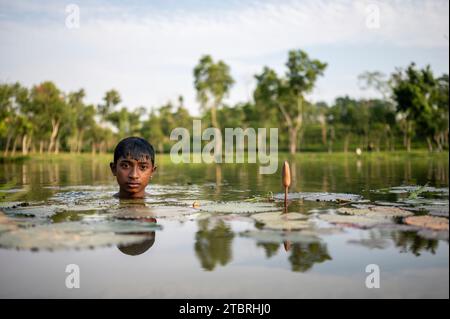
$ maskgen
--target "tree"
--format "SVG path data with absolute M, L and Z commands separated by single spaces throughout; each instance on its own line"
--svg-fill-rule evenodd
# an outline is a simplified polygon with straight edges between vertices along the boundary
M 386 75 L 381 72 L 377 71 L 369 72 L 371 71 L 366 71 L 358 76 L 358 80 L 360 88 L 364 90 L 373 89 L 377 92 L 381 94 L 382 98 L 386 100 L 389 98 L 389 94 L 391 90 L 389 83 L 390 82 L 386 79 Z
M 375 142 L 374 148 L 378 151 L 380 148 L 381 139 L 385 141 L 385 150 L 393 150 L 394 146 L 394 139 L 393 141 L 395 127 L 396 123 L 396 118 L 395 107 L 392 102 L 385 100 L 375 99 L 371 99 L 366 101 L 369 107 L 368 109 L 369 113 L 369 124 L 370 140 Z
M 118 130 L 118 134 L 119 140 L 128 136 L 136 135 L 140 132 L 141 126 L 140 117 L 145 113 L 145 109 L 142 107 L 130 112 L 126 107 L 122 107 L 120 111 L 116 111 L 109 114 L 106 119 L 112 123 Z
M 348 96 L 336 98 L 335 102 L 330 111 L 330 117 L 329 124 L 333 126 L 335 131 L 344 134 L 344 152 L 348 152 L 348 150 L 351 138 L 354 134 L 359 134 L 361 129 L 358 122 L 358 118 L 357 114 L 358 110 L 358 102 Z
M 439 131 L 439 121 L 435 121 L 444 108 L 442 101 L 445 101 L 445 92 L 443 96 L 438 92 L 445 88 L 445 84 L 440 89 L 439 81 L 435 78 L 429 65 L 422 69 L 417 69 L 415 64 L 411 63 L 406 70 L 399 70 L 392 75 L 393 89 L 393 97 L 397 105 L 397 110 L 403 117 L 406 123 L 404 128 L 407 150 L 410 151 L 411 147 L 411 139 L 415 129 L 426 138 L 429 150 L 432 151 L 433 147 L 433 140 L 436 141 L 435 137 Z M 439 144 L 437 148 L 442 148 Z
M 448 145 L 449 127 L 449 78 L 448 74 L 444 74 L 439 78 L 437 80 L 437 88 L 434 97 L 437 108 L 436 125 L 437 123 L 437 131 L 435 132 L 434 139 L 438 147 L 438 150 L 442 150 L 445 146 L 448 150 L 449 144 Z
M 142 137 L 149 141 L 153 145 L 154 145 L 157 151 L 161 153 L 164 151 L 164 144 L 166 137 L 163 132 L 161 126 L 161 122 L 160 118 L 157 113 L 153 108 L 151 112 L 150 112 L 148 120 L 144 122 L 141 129 L 141 133 Z
M 288 53 L 287 70 L 285 77 L 278 77 L 275 71 L 267 67 L 264 68 L 261 74 L 255 76 L 257 82 L 257 86 L 254 93 L 254 98 L 257 104 L 265 104 L 268 108 L 275 107 L 280 111 L 285 125 L 288 129 L 289 139 L 289 150 L 292 155 L 296 152 L 299 131 L 302 127 L 305 108 L 304 95 L 312 91 L 318 77 L 322 76 L 327 64 L 320 61 L 310 59 L 306 52 L 299 50 L 293 50 Z
M 4 148 L 4 156 L 7 156 L 10 146 L 12 140 L 16 132 L 16 125 L 13 124 L 16 120 L 17 108 L 15 101 L 15 93 L 17 84 L 1 84 L 0 87 L 0 136 L 6 137 L 6 144 Z
M 68 135 L 70 136 L 69 147 L 70 151 L 80 153 L 83 149 L 85 138 L 86 132 L 90 130 L 93 126 L 97 125 L 94 118 L 96 113 L 95 107 L 92 105 L 85 105 L 83 101 L 85 94 L 84 88 L 75 92 L 69 93 L 68 98 L 68 103 L 71 113 L 71 119 L 70 126 L 68 126 Z
M 47 151 L 50 152 L 57 152 L 58 148 L 57 144 L 60 127 L 63 121 L 67 119 L 68 110 L 66 102 L 63 94 L 56 86 L 53 82 L 47 81 L 33 87 L 31 94 L 31 99 L 30 112 L 34 114 L 36 120 L 51 124 L 50 131 L 49 143 Z
M 105 95 L 103 99 L 104 103 L 98 105 L 98 111 L 100 115 L 104 118 L 111 112 L 114 110 L 115 106 L 116 106 L 121 102 L 121 98 L 119 93 L 116 89 L 111 89 L 105 93 Z
M 197 92 L 197 99 L 199 102 L 201 107 L 204 112 L 210 110 L 211 114 L 211 123 L 213 127 L 220 129 L 217 119 L 217 110 L 222 104 L 224 97 L 226 97 L 231 87 L 234 83 L 234 81 L 230 74 L 230 67 L 222 61 L 215 63 L 210 55 L 204 55 L 194 69 L 194 85 Z

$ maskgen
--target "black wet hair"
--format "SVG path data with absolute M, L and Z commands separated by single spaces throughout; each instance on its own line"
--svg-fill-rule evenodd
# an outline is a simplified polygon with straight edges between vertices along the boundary
M 149 142 L 142 138 L 138 137 L 128 137 L 121 140 L 117 145 L 114 151 L 114 163 L 116 163 L 121 157 L 126 158 L 130 157 L 136 160 L 142 159 L 143 158 L 150 159 L 153 166 L 155 163 L 155 152 L 153 146 Z
M 146 239 L 142 242 L 140 242 L 136 244 L 124 245 L 120 245 L 116 247 L 123 253 L 129 255 L 134 256 L 142 254 L 152 247 L 155 241 L 155 232 L 152 232 L 148 234 L 146 233 L 128 233 L 131 234 L 147 235 L 145 236 L 149 239 Z

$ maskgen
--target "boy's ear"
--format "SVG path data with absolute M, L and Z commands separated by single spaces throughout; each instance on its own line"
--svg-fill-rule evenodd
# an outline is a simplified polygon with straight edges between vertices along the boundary
M 154 165 L 153 168 L 152 172 L 155 172 L 157 168 L 157 165 Z
M 110 164 L 110 168 L 113 175 L 116 176 L 116 167 L 115 163 L 111 162 Z

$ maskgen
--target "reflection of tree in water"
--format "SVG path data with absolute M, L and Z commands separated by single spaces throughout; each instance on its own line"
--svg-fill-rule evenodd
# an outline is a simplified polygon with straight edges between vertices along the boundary
M 293 271 L 305 272 L 312 268 L 315 263 L 321 263 L 332 259 L 328 252 L 326 244 L 318 242 L 314 242 L 312 243 L 293 243 L 290 248 L 291 254 L 289 258 L 291 265 Z
M 230 262 L 232 258 L 232 254 L 231 245 L 235 234 L 232 232 L 231 228 L 226 225 L 224 221 L 213 222 L 210 226 L 210 220 L 205 219 L 198 222 L 199 229 L 196 233 L 195 252 L 201 263 L 202 268 L 212 272 L 218 263 L 223 266 Z
M 288 241 L 284 243 L 286 250 L 291 252 L 289 259 L 293 271 L 305 272 L 312 268 L 315 263 L 321 263 L 328 260 L 332 259 L 328 252 L 326 244 L 318 242 L 308 243 L 293 243 Z M 279 243 L 257 243 L 257 246 L 263 248 L 265 252 L 267 259 L 275 256 L 279 249 L 280 245 Z
M 280 244 L 278 243 L 257 243 L 257 247 L 263 247 L 264 250 L 267 258 L 270 258 L 275 255 L 278 251 Z
M 416 256 L 420 256 L 422 251 L 428 251 L 435 254 L 439 244 L 438 240 L 432 239 L 427 239 L 417 234 L 417 232 L 409 231 L 404 231 L 402 232 L 395 232 L 392 234 L 392 238 L 396 246 L 397 247 L 401 248 L 401 252 L 411 252 Z

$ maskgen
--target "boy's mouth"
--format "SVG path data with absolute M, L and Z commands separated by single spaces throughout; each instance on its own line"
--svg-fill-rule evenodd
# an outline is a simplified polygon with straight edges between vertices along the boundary
M 136 182 L 128 182 L 127 185 L 129 188 L 136 188 L 140 187 L 140 183 Z

